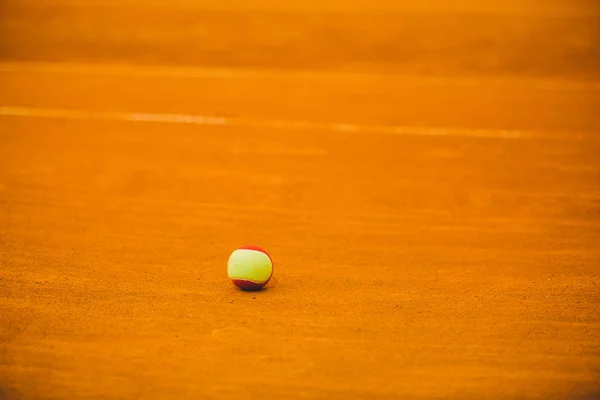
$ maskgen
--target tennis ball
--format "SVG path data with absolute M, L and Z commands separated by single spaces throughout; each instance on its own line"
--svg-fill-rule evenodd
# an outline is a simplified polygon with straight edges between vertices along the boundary
M 266 251 L 259 247 L 255 246 L 244 246 L 233 251 L 228 260 L 228 276 L 237 287 L 246 291 L 253 291 L 260 290 L 263 286 L 267 284 L 271 277 L 273 272 L 273 263 L 271 258 Z

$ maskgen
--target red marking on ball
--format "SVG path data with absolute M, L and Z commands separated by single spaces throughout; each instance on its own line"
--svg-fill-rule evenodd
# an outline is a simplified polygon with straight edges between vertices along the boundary
M 263 284 L 261 284 L 247 280 L 241 279 L 232 279 L 232 282 L 239 288 L 245 291 L 257 291 L 263 288 L 263 287 L 268 281 Z
M 252 250 L 261 252 L 268 256 L 270 260 L 272 265 L 273 265 L 273 261 L 269 253 L 261 247 L 252 245 L 247 245 L 249 246 L 245 246 L 239 247 L 239 249 Z

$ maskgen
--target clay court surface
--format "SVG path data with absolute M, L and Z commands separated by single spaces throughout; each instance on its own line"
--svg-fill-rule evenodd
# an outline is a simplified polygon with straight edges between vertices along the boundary
M 416 9 L 407 2 L 318 3 L 307 13 L 299 4 L 238 3 L 218 9 L 204 4 L 89 4 L 45 0 L 41 2 L 3 2 L 0 13 L 0 399 L 596 399 L 600 394 L 600 81 L 598 71 L 597 7 L 591 2 L 507 2 L 504 9 L 463 2 L 459 13 L 450 2 L 424 2 Z M 232 249 L 249 243 L 267 248 L 275 262 L 275 275 L 265 291 L 250 294 L 236 290 L 226 276 L 226 261 Z

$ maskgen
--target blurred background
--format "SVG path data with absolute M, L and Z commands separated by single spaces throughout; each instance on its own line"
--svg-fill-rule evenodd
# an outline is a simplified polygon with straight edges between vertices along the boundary
M 596 80 L 599 76 L 599 6 L 595 0 L 452 1 L 448 0 L 409 1 L 405 0 L 280 2 L 261 0 L 235 0 L 220 4 L 208 1 L 147 1 L 3 0 L 2 5 L 0 54 L 3 60 L 24 61 L 59 61 L 177 65 L 235 68 L 294 69 L 401 73 L 430 75 L 509 76 Z

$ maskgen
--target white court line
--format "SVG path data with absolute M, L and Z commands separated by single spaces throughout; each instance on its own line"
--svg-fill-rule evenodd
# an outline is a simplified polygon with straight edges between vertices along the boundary
M 366 125 L 346 123 L 326 123 L 307 121 L 241 118 L 230 118 L 219 116 L 184 114 L 158 113 L 124 112 L 114 112 L 68 109 L 60 109 L 0 106 L 0 116 L 24 117 L 77 120 L 93 120 L 158 123 L 184 124 L 214 126 L 232 126 L 289 130 L 307 130 L 340 132 L 373 133 L 410 136 L 451 136 L 516 139 L 540 136 L 548 136 L 532 131 L 528 131 L 493 129 L 472 129 L 466 128 L 403 126 L 393 125 Z
M 579 139 L 588 136 L 581 133 L 557 132 L 553 133 L 521 130 L 489 129 L 474 129 L 454 127 L 434 127 L 387 125 L 372 125 L 348 123 L 328 123 L 309 121 L 245 118 L 231 118 L 220 116 L 185 114 L 133 112 L 116 112 L 87 110 L 0 106 L 0 116 L 9 117 L 22 117 L 77 120 L 92 120 L 155 123 L 182 124 L 205 126 L 221 126 L 244 127 L 264 129 L 324 131 L 334 132 L 396 135 L 405 136 L 472 137 L 487 138 L 522 139 L 538 137 L 551 138 Z
M 230 118 L 219 116 L 184 114 L 149 113 L 129 112 L 112 112 L 85 110 L 20 107 L 2 106 L 0 110 L 0 116 L 80 120 L 94 120 L 136 122 L 183 124 L 214 126 L 231 126 L 288 130 L 306 130 L 355 133 L 372 133 L 413 136 L 458 136 L 517 139 L 533 136 L 533 132 L 509 130 L 452 128 L 434 128 L 430 127 L 382 125 L 366 125 L 346 123 L 326 123 L 307 121 L 241 118 Z

